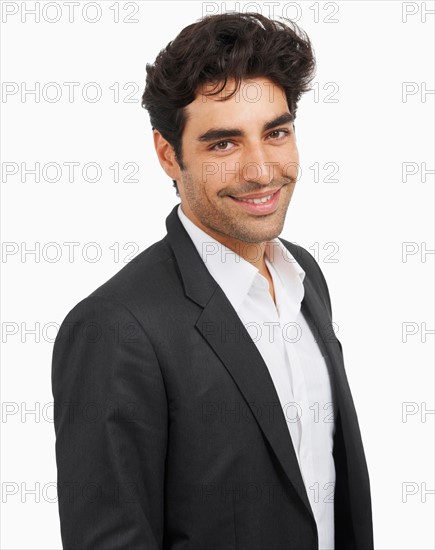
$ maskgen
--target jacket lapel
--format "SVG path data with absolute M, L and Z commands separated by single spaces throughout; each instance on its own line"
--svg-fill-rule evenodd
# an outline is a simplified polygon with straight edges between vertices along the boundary
M 297 494 L 311 514 L 311 510 L 306 491 L 301 475 L 298 463 L 278 396 L 267 367 L 262 357 L 243 324 L 220 287 L 217 287 L 196 323 L 198 329 L 222 361 L 245 399 L 260 427 Z
M 304 280 L 305 294 L 301 306 L 302 312 L 314 335 L 330 371 L 333 388 L 333 398 L 341 418 L 341 425 L 343 432 L 343 437 L 347 453 L 347 460 L 349 472 L 366 470 L 363 446 L 357 417 L 345 370 L 343 356 L 340 343 L 336 337 L 332 325 L 332 321 L 327 310 L 314 286 L 312 280 L 306 276 Z M 307 267 L 298 256 L 298 261 L 303 269 L 307 272 Z M 295 256 L 296 251 L 286 243 L 285 244 Z

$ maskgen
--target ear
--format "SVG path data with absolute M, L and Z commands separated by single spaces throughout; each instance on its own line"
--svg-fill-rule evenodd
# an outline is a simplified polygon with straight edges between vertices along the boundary
M 181 173 L 179 165 L 175 157 L 175 152 L 172 146 L 162 135 L 158 130 L 154 129 L 153 134 L 154 145 L 160 164 L 167 175 L 172 179 L 178 181 L 181 179 Z

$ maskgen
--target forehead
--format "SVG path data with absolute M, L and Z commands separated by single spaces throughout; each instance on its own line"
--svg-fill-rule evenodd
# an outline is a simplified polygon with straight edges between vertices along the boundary
M 264 78 L 242 80 L 239 88 L 234 95 L 228 97 L 235 88 L 234 80 L 228 81 L 226 87 L 217 95 L 203 95 L 220 88 L 221 82 L 218 87 L 212 84 L 207 84 L 199 90 L 194 101 L 189 104 L 185 109 L 187 121 L 185 130 L 207 126 L 222 126 L 227 124 L 236 125 L 247 125 L 266 121 L 288 110 L 287 100 L 283 89 L 268 79 Z

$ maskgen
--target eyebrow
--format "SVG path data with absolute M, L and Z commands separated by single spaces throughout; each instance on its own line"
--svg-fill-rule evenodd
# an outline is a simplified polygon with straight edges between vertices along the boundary
M 233 137 L 243 137 L 246 135 L 244 131 L 238 128 L 213 128 L 197 137 L 198 141 L 203 142 L 209 142 L 221 139 L 225 139 Z M 263 133 L 278 126 L 294 122 L 294 116 L 290 113 L 286 112 L 265 123 L 262 128 Z

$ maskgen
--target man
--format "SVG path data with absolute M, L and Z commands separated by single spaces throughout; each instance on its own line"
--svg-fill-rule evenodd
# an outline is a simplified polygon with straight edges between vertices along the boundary
M 315 64 L 309 39 L 296 25 L 275 22 L 256 14 L 227 14 L 205 18 L 185 28 L 148 67 L 143 103 L 150 115 L 156 152 L 163 169 L 173 181 L 181 200 L 165 220 L 168 233 L 72 309 L 62 324 L 53 352 L 53 384 L 61 528 L 64 547 L 77 549 L 258 550 L 373 549 L 369 480 L 358 423 L 344 368 L 342 348 L 333 331 L 331 305 L 326 282 L 318 265 L 305 249 L 279 238 L 298 175 L 299 159 L 294 130 L 297 102 L 312 78 Z

